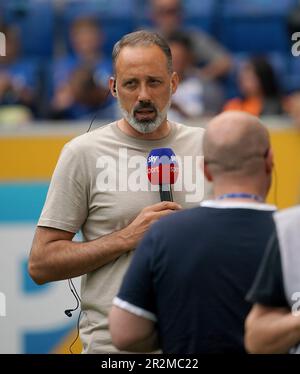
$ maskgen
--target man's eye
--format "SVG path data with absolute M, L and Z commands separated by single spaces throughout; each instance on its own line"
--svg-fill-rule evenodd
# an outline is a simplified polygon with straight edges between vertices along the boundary
M 161 81 L 157 79 L 154 79 L 150 81 L 150 84 L 156 86 L 156 85 L 160 85 L 161 83 Z
M 135 86 L 136 84 L 136 82 L 132 81 L 127 82 L 125 83 L 125 87 L 126 87 L 130 88 Z

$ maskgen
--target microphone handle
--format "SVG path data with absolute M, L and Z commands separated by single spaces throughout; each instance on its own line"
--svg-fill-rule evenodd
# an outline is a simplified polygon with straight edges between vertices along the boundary
M 168 201 L 173 202 L 173 199 L 171 185 L 159 185 L 160 197 L 161 201 Z

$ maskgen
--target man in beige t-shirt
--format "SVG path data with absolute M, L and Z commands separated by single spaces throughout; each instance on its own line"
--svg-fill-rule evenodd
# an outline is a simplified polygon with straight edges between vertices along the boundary
M 172 58 L 168 46 L 162 38 L 151 32 L 140 31 L 124 36 L 115 46 L 113 52 L 115 75 L 110 81 L 110 91 L 118 100 L 123 116 L 120 120 L 78 137 L 65 145 L 53 175 L 45 204 L 36 230 L 29 261 L 29 273 L 38 284 L 70 278 L 82 275 L 81 293 L 83 314 L 80 323 L 80 333 L 84 353 L 112 353 L 118 351 L 112 345 L 108 327 L 108 314 L 132 255 L 135 247 L 152 223 L 161 217 L 180 209 L 196 206 L 203 196 L 203 174 L 197 172 L 201 160 L 203 128 L 190 128 L 179 124 L 171 123 L 167 120 L 167 114 L 172 94 L 176 91 L 178 76 L 172 69 Z M 160 202 L 159 191 L 148 183 L 146 168 L 147 156 L 153 148 L 172 148 L 178 159 L 180 170 L 179 178 L 173 188 L 173 202 Z M 71 242 L 74 236 L 81 229 L 83 236 L 83 242 Z

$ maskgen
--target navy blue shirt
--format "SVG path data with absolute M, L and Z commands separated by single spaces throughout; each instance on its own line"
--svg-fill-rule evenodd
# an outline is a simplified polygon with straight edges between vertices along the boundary
M 154 224 L 145 236 L 137 249 L 132 262 L 125 276 L 119 293 L 113 303 L 134 313 L 156 321 L 160 344 L 164 353 L 196 353 L 245 352 L 243 343 L 244 321 L 251 307 L 245 296 L 252 283 L 269 238 L 274 228 L 272 215 L 274 210 L 272 206 L 261 204 L 244 204 L 244 208 L 234 203 L 231 208 L 224 208 L 224 204 L 216 203 L 216 207 L 200 207 L 172 214 Z

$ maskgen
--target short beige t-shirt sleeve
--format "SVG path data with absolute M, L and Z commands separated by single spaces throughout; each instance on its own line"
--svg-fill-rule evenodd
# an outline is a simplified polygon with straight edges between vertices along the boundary
M 52 177 L 45 204 L 38 222 L 38 226 L 42 226 L 60 229 L 74 233 L 80 230 L 88 215 L 88 192 L 87 183 L 88 179 L 85 174 L 86 170 L 83 157 L 82 152 L 74 152 L 69 143 L 64 146 Z

